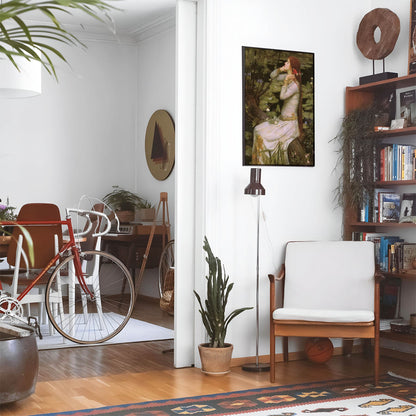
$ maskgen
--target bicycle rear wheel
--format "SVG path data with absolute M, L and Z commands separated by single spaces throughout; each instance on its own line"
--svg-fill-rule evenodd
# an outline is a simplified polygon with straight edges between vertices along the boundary
M 99 251 L 86 251 L 80 253 L 80 257 L 85 281 L 92 296 L 87 293 L 80 285 L 74 271 L 73 255 L 66 258 L 58 265 L 48 282 L 46 290 L 46 306 L 49 319 L 56 330 L 64 337 L 71 341 L 82 344 L 89 344 L 100 343 L 108 340 L 120 332 L 127 323 L 133 310 L 135 297 L 133 281 L 128 270 L 122 262 L 111 254 Z
M 169 271 L 174 267 L 174 240 L 170 240 L 166 245 L 161 255 L 159 263 L 159 293 L 162 298 L 165 285 L 165 280 Z

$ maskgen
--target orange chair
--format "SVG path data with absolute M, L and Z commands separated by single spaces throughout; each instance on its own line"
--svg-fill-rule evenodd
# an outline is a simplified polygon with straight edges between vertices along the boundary
M 33 264 L 29 264 L 28 254 L 29 252 L 28 242 L 24 235 L 19 227 L 14 227 L 12 235 L 12 240 L 8 249 L 7 261 L 10 267 L 9 269 L 1 270 L 0 279 L 4 291 L 9 292 L 12 297 L 17 297 L 19 292 L 19 287 L 26 287 L 33 279 L 37 270 L 44 268 L 56 254 L 58 250 L 62 245 L 62 225 L 58 225 L 24 226 L 32 238 L 34 258 Z M 61 219 L 59 208 L 56 205 L 48 203 L 30 203 L 22 206 L 17 218 L 18 221 L 60 221 Z M 28 304 L 28 314 L 30 314 L 30 304 L 40 304 L 40 310 L 39 317 L 45 322 L 46 314 L 44 308 L 45 296 L 44 289 L 50 274 L 46 274 L 36 285 L 21 301 L 22 305 Z
M 381 275 L 375 272 L 374 246 L 373 242 L 332 241 L 322 242 L 289 242 L 286 247 L 285 261 L 278 276 L 269 275 L 270 283 L 270 381 L 275 382 L 275 338 L 279 336 L 283 337 L 283 359 L 288 362 L 288 337 L 357 338 L 370 339 L 374 340 L 374 381 L 377 386 L 379 374 L 379 282 Z M 278 306 L 276 300 L 276 281 L 282 282 L 282 307 Z

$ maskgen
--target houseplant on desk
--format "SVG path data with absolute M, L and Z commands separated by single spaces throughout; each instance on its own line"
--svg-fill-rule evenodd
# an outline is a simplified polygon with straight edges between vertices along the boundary
M 136 208 L 151 207 L 149 203 L 138 195 L 130 191 L 124 189 L 117 186 L 113 186 L 113 191 L 103 197 L 103 201 L 116 211 L 116 213 L 121 223 L 126 223 L 131 222 L 134 220 Z
M 229 282 L 229 276 L 226 275 L 224 266 L 222 265 L 221 260 L 213 255 L 211 248 L 205 236 L 203 249 L 207 252 L 206 260 L 209 267 L 209 274 L 206 278 L 207 282 L 206 299 L 203 303 L 199 294 L 195 290 L 194 293 L 199 303 L 202 320 L 211 342 L 199 345 L 199 349 L 202 365 L 202 371 L 207 374 L 212 375 L 220 375 L 228 373 L 229 371 L 233 345 L 225 343 L 226 332 L 231 321 L 245 310 L 252 309 L 251 307 L 245 307 L 237 309 L 231 312 L 226 316 L 226 308 L 229 296 L 234 284 Z

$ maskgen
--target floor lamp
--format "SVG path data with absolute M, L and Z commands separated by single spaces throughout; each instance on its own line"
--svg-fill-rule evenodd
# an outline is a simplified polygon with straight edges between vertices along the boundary
M 256 275 L 256 362 L 243 365 L 242 369 L 246 371 L 258 372 L 265 371 L 269 371 L 270 367 L 268 364 L 263 363 L 259 363 L 259 235 L 260 213 L 260 196 L 266 194 L 265 188 L 261 184 L 261 168 L 251 168 L 249 185 L 244 190 L 244 194 L 257 197 L 257 252 Z

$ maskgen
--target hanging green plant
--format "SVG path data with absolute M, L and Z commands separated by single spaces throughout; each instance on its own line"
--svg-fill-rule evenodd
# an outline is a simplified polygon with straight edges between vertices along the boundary
M 347 204 L 354 207 L 361 207 L 369 197 L 373 195 L 376 170 L 377 154 L 376 140 L 374 130 L 376 109 L 373 107 L 365 109 L 357 109 L 350 112 L 345 116 L 340 130 L 338 134 L 334 139 L 340 143 L 339 154 L 337 166 L 342 165 L 342 175 L 340 176 L 338 185 L 335 190 L 335 198 L 339 206 L 346 208 Z

